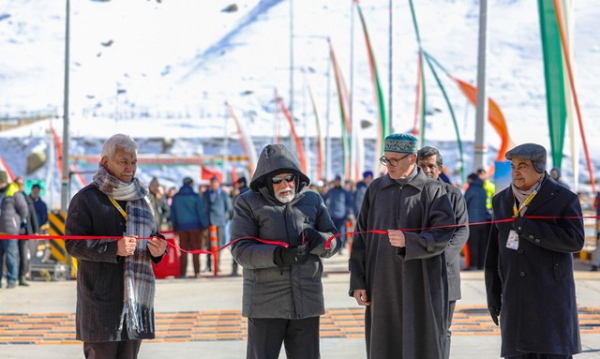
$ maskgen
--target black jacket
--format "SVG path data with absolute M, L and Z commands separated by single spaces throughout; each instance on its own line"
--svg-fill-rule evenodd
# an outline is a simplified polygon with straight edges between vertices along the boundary
M 546 180 L 526 211 L 524 217 L 519 217 L 513 222 L 499 222 L 492 225 L 485 263 L 485 277 L 488 306 L 501 308 L 500 323 L 502 334 L 502 358 L 526 353 L 541 353 L 571 355 L 581 351 L 572 254 L 581 250 L 584 243 L 584 231 L 581 208 L 577 195 L 546 176 Z M 509 187 L 493 197 L 494 219 L 498 221 L 513 218 L 513 189 Z M 515 230 L 519 237 L 517 250 L 506 248 L 510 230 Z M 545 216 L 549 219 L 527 219 L 526 216 Z
M 77 301 L 76 338 L 85 342 L 119 341 L 130 339 L 154 339 L 154 333 L 149 334 L 145 333 L 138 337 L 128 337 L 127 330 L 118 330 L 123 307 L 124 285 L 124 258 L 117 255 L 117 239 L 94 239 L 92 240 L 66 240 L 66 248 L 69 254 L 78 259 L 77 284 Z M 117 209 L 113 205 L 105 194 L 92 184 L 79 191 L 70 202 L 65 228 L 65 235 L 121 237 L 126 230 L 126 221 Z M 155 263 L 161 262 L 162 257 L 152 258 Z M 126 202 L 120 202 L 121 207 L 126 209 Z

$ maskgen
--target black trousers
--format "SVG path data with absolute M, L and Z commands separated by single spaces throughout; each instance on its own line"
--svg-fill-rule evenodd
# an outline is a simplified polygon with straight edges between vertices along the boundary
M 248 318 L 248 332 L 247 359 L 278 359 L 282 343 L 284 344 L 286 353 L 288 359 L 320 359 L 319 328 L 320 317 L 309 318 L 296 320 L 280 319 L 270 319 Z
M 18 240 L 19 262 L 18 279 L 24 279 L 28 271 L 28 255 L 27 257 L 28 251 L 28 240 Z
M 445 358 L 448 359 L 450 358 L 451 336 L 451 332 L 450 328 L 452 324 L 453 315 L 455 310 L 456 305 L 456 301 L 449 301 L 449 312 L 447 326 L 446 348 L 445 353 Z
M 137 359 L 142 342 L 142 340 L 126 340 L 124 341 L 100 342 L 84 342 L 83 346 L 85 358 L 90 359 Z

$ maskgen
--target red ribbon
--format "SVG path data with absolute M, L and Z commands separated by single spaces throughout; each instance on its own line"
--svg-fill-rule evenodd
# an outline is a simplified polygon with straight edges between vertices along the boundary
M 119 239 L 123 237 L 99 236 L 63 235 L 20 235 L 0 234 L 0 240 L 45 240 L 49 239 L 78 240 Z M 513 222 L 516 218 L 506 218 L 506 219 L 469 223 L 417 228 L 404 228 L 396 229 L 404 232 L 411 231 L 419 231 L 467 226 L 485 225 L 489 224 L 498 223 Z M 218 248 L 217 252 L 221 251 L 239 241 L 246 239 L 251 239 L 261 243 L 285 247 L 288 248 L 289 244 L 285 242 L 272 240 L 268 240 L 250 236 L 244 236 L 231 241 L 222 247 Z M 600 216 L 525 216 L 526 219 L 535 220 L 577 219 L 594 219 L 598 220 Z M 180 248 L 176 241 L 173 243 L 167 241 L 168 245 L 173 247 L 182 252 L 194 254 L 212 254 L 214 251 L 200 249 L 198 250 L 185 250 Z M 388 230 L 378 230 L 373 230 L 352 232 L 346 232 L 346 234 L 353 235 L 371 233 L 380 235 L 384 235 L 388 234 Z M 325 249 L 330 249 L 332 241 L 343 234 L 339 233 L 328 238 L 325 245 Z M 167 231 L 161 231 L 162 234 L 175 233 L 171 229 Z M 303 238 L 303 244 L 307 238 Z M 151 239 L 149 238 L 138 238 L 141 239 Z

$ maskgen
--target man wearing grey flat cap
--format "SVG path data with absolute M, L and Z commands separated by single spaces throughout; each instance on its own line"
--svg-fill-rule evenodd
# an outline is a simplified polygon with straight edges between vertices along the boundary
M 502 338 L 501 357 L 523 359 L 527 358 L 552 359 L 572 358 L 573 354 L 581 352 L 581 346 L 576 303 L 572 253 L 579 252 L 584 245 L 584 231 L 581 207 L 577 195 L 560 185 L 545 172 L 547 154 L 545 148 L 537 144 L 528 143 L 516 147 L 506 153 L 506 158 L 511 161 L 512 175 L 512 185 L 494 196 L 492 204 L 495 222 L 492 226 L 486 256 L 485 273 L 488 307 L 493 320 L 497 325 L 499 318 Z

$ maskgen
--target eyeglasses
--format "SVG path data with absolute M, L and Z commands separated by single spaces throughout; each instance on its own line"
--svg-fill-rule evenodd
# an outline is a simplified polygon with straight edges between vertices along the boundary
M 295 175 L 288 175 L 284 177 L 275 177 L 271 178 L 272 183 L 275 184 L 279 184 L 284 180 L 289 183 L 294 181 L 295 179 Z
M 382 165 L 386 166 L 391 165 L 389 166 L 393 167 L 397 166 L 399 162 L 411 155 L 412 154 L 408 154 L 399 159 L 388 159 L 387 157 L 383 156 L 379 159 Z

